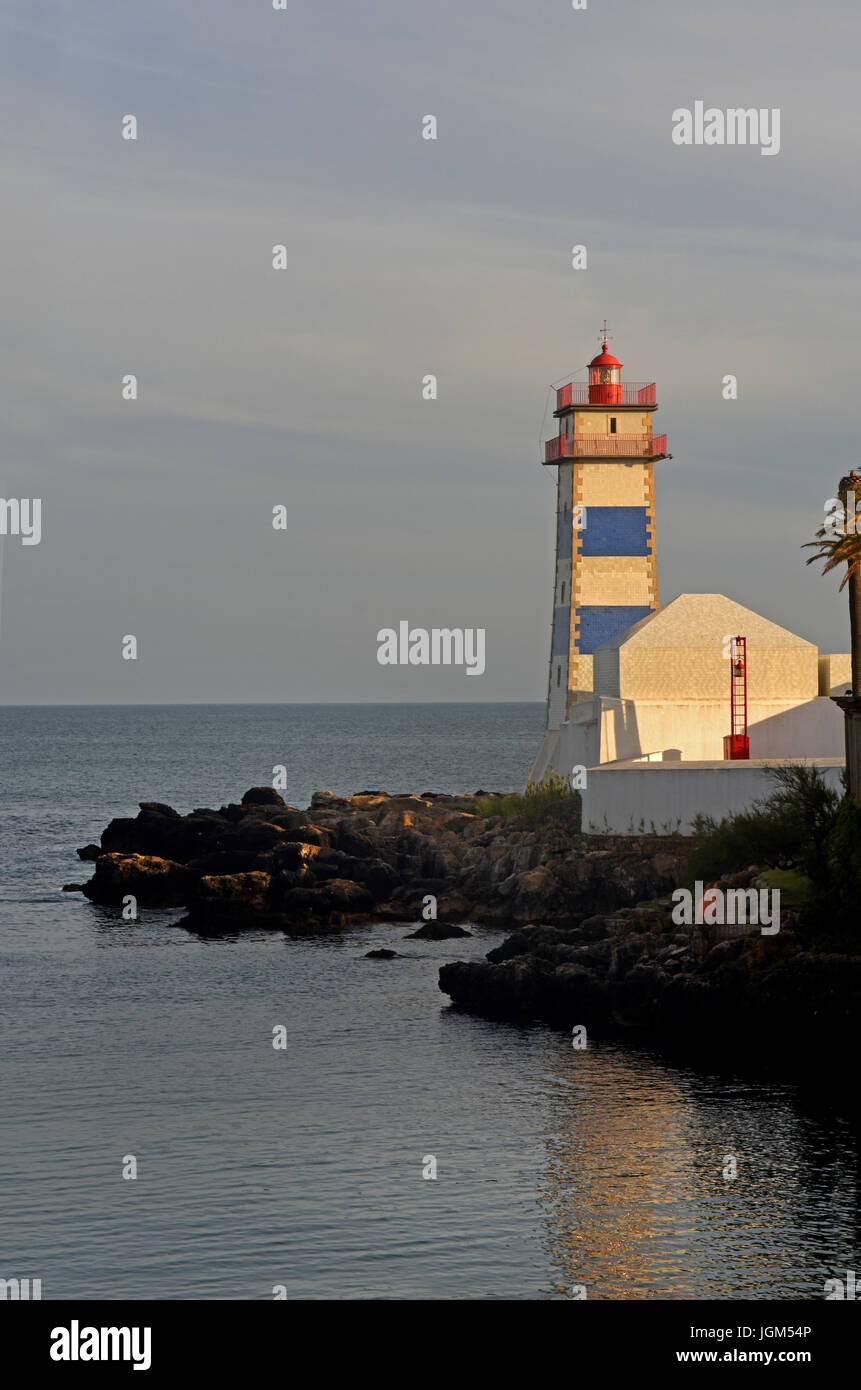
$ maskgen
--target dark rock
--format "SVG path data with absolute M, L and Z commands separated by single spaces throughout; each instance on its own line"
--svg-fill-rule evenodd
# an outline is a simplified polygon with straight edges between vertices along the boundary
M 319 882 L 336 878 L 348 878 L 353 877 L 350 870 L 353 861 L 345 854 L 337 850 L 316 846 L 313 856 L 305 860 L 312 871 L 315 879 Z
M 449 994 L 458 1005 L 485 1016 L 529 1021 L 539 1015 L 544 984 L 555 972 L 555 966 L 536 957 L 519 957 L 499 965 L 477 962 L 456 962 L 440 968 L 439 988 Z
M 338 796 L 330 790 L 322 790 L 313 794 L 310 805 L 309 810 L 314 812 L 320 809 L 332 810 L 341 807 L 346 813 L 352 809 L 348 799 Z
M 338 849 L 355 858 L 374 857 L 375 851 L 374 842 L 369 836 L 358 831 L 352 826 L 349 820 L 339 820 L 333 828 L 335 836 L 335 844 Z
M 635 935 L 621 936 L 608 942 L 599 944 L 610 948 L 607 960 L 608 977 L 614 980 L 622 980 L 636 967 L 653 948 L 653 943 L 649 938 Z
M 324 827 L 306 823 L 298 827 L 287 826 L 282 829 L 280 837 L 282 841 L 309 844 L 324 847 L 331 847 L 336 839 L 332 831 Z
M 271 872 L 269 896 L 274 910 L 286 911 L 287 896 L 295 890 L 313 888 L 316 882 L 314 874 L 305 865 L 295 870 L 280 870 Z
M 281 840 L 274 849 L 257 857 L 259 866 L 267 872 L 278 872 L 302 870 L 307 871 L 314 863 L 318 854 L 318 847 L 309 845 L 303 842 L 285 841 Z
M 183 865 L 157 857 L 136 854 L 126 855 L 112 853 L 101 855 L 96 862 L 95 874 L 82 888 L 83 893 L 94 902 L 120 904 L 125 896 L 132 895 L 142 904 L 163 907 L 184 905 L 193 886 L 193 880 Z
M 241 799 L 242 806 L 275 806 L 282 807 L 287 806 L 283 798 L 277 790 L 270 786 L 260 786 L 249 789 Z
M 579 944 L 580 934 L 577 928 L 567 931 L 559 928 L 529 925 L 516 932 L 487 954 L 488 962 L 501 963 L 505 960 L 532 953 L 544 955 L 551 949 L 572 944 Z
M 561 964 L 544 979 L 540 1005 L 541 1016 L 552 1022 L 564 1024 L 568 1029 L 578 1025 L 585 1025 L 589 1031 L 599 1028 L 608 1017 L 610 994 L 608 983 L 599 977 L 596 972 L 578 964 Z
M 381 859 L 352 861 L 352 876 L 358 881 L 364 884 L 377 902 L 386 902 L 400 884 L 400 878 L 396 871 Z
M 235 828 L 235 845 L 242 850 L 262 853 L 272 849 L 281 842 L 284 837 L 281 830 L 265 818 L 254 816 L 248 816 L 239 822 Z M 290 831 L 290 834 L 303 833 Z
M 189 873 L 200 877 L 228 875 L 252 871 L 258 867 L 265 867 L 260 864 L 261 856 L 257 851 L 250 849 L 231 848 L 210 853 L 189 861 L 186 866 Z
M 283 895 L 281 910 L 292 925 L 308 925 L 312 926 L 330 923 L 335 926 L 346 925 L 359 920 L 370 912 L 374 905 L 373 899 L 366 888 L 349 880 L 334 878 L 316 886 L 291 889 Z
M 95 861 L 103 851 L 99 845 L 91 843 L 77 849 L 76 853 L 82 861 Z
M 335 878 L 323 884 L 316 892 L 318 902 L 325 904 L 328 912 L 360 914 L 370 911 L 374 905 L 374 901 L 370 893 L 364 886 L 349 880 Z
M 162 808 L 158 803 L 148 803 L 143 805 L 136 819 L 118 818 L 112 821 L 101 836 L 102 853 L 141 854 L 165 858 L 182 863 L 208 852 L 227 847 L 233 841 L 234 829 L 216 812 L 197 813 L 187 817 L 180 817 L 170 808 Z
M 379 948 L 365 953 L 365 958 L 387 960 L 395 958 L 403 958 L 396 952 L 392 950 L 384 948 Z
M 101 845 L 85 847 L 82 852 L 98 861 L 106 855 L 160 859 L 184 871 L 182 892 L 192 918 L 211 897 L 201 886 L 204 880 L 258 873 L 268 876 L 267 892 L 249 899 L 229 893 L 216 899 L 225 918 L 235 904 L 237 924 L 248 925 L 257 911 L 264 926 L 280 920 L 287 929 L 339 929 L 364 917 L 390 921 L 418 918 L 429 893 L 437 898 L 437 922 L 419 933 L 438 940 L 455 936 L 464 920 L 517 931 L 534 922 L 563 933 L 542 946 L 551 965 L 589 965 L 592 958 L 572 956 L 572 948 L 594 941 L 647 933 L 662 936 L 664 906 L 653 902 L 656 885 L 665 893 L 682 851 L 667 837 L 587 837 L 580 834 L 570 817 L 550 817 L 535 830 L 476 815 L 474 797 L 429 793 L 423 797 L 367 791 L 346 799 L 329 791 L 315 794 L 308 812 L 289 807 L 272 787 L 251 788 L 239 803 L 182 815 L 162 803 L 143 802 L 136 818 L 115 818 L 103 833 Z M 103 869 L 93 892 L 108 891 L 109 872 Z
M 270 876 L 264 872 L 255 871 L 245 873 L 206 876 L 199 880 L 195 893 L 189 904 L 189 914 L 180 924 L 204 931 L 219 931 L 251 926 L 269 927 L 278 925 L 278 921 L 270 906 L 269 900 Z
M 659 965 L 639 963 L 624 978 L 616 995 L 617 1001 L 617 1017 L 628 1025 L 647 1026 L 654 1016 L 657 1003 L 667 986 L 670 978 Z
M 459 937 L 471 937 L 472 933 L 458 926 L 438 921 L 433 921 L 425 924 L 414 932 L 407 935 L 406 939 L 417 939 L 444 940 Z

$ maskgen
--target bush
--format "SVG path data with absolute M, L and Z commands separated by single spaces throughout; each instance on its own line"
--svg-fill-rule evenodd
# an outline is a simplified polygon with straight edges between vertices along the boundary
M 819 768 L 806 765 L 788 765 L 769 769 L 769 775 L 776 784 L 775 792 L 748 810 L 720 820 L 701 815 L 694 820 L 694 829 L 699 841 L 687 864 L 687 878 L 708 882 L 753 864 L 784 869 L 797 868 L 810 879 L 815 887 L 824 889 L 830 881 L 829 856 L 829 838 L 834 828 L 840 804 L 840 794 L 828 786 Z
M 489 818 L 498 818 L 514 827 L 533 828 L 559 809 L 579 813 L 580 798 L 578 793 L 572 790 L 567 779 L 556 773 L 549 773 L 539 782 L 528 780 L 525 792 L 498 797 L 482 797 L 477 799 L 474 805 L 475 814 Z
M 802 765 L 790 765 L 769 770 L 777 786 L 773 794 L 747 811 L 718 821 L 700 816 L 694 823 L 699 840 L 686 865 L 686 879 L 709 882 L 753 864 L 772 871 L 763 874 L 770 886 L 785 892 L 784 906 L 799 909 L 798 930 L 808 947 L 830 951 L 855 951 L 861 919 L 861 803 L 830 789 L 818 768 Z

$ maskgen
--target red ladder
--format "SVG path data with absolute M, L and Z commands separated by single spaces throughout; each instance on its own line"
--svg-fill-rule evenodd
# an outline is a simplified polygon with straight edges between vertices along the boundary
M 742 635 L 731 639 L 730 661 L 731 671 L 731 733 L 724 737 L 724 760 L 746 760 L 750 758 L 748 728 L 746 640 Z

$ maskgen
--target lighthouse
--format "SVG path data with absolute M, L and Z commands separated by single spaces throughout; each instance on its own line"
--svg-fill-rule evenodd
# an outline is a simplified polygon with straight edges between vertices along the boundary
M 551 774 L 563 777 L 579 793 L 581 824 L 584 834 L 693 834 L 702 813 L 719 818 L 746 810 L 773 792 L 768 770 L 776 764 L 801 759 L 820 768 L 829 785 L 837 788 L 844 759 L 844 730 L 834 697 L 847 681 L 852 659 L 845 653 L 819 654 L 816 645 L 723 594 L 686 592 L 659 605 L 655 535 L 654 463 L 669 457 L 666 436 L 652 430 L 657 403 L 655 382 L 624 382 L 620 361 L 609 349 L 605 322 L 600 353 L 588 364 L 586 381 L 571 381 L 556 390 L 557 433 L 545 443 L 544 463 L 557 470 L 555 572 L 546 729 L 529 777 L 538 784 Z
M 657 408 L 655 383 L 622 381 L 622 363 L 609 350 L 605 320 L 601 351 L 588 365 L 587 382 L 569 382 L 556 390 L 557 435 L 546 442 L 544 464 L 557 469 L 557 515 L 554 597 L 547 707 L 547 731 L 557 730 L 567 721 L 572 704 L 593 698 L 593 653 L 659 607 L 655 535 L 653 464 L 668 456 L 666 436 L 653 434 L 653 416 Z

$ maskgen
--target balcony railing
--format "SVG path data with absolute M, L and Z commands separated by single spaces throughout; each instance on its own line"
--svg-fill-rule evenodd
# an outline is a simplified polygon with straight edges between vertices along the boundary
M 581 382 L 571 382 L 557 389 L 557 411 L 570 406 L 587 404 L 652 405 L 656 403 L 656 383 L 628 382 L 604 386 L 592 387 L 593 395 L 590 403 L 590 384 Z
M 666 433 L 651 440 L 642 436 L 608 435 L 593 437 L 568 438 L 559 435 L 545 442 L 545 463 L 551 463 L 563 458 L 627 457 L 649 459 L 661 458 L 666 455 L 667 437 Z

